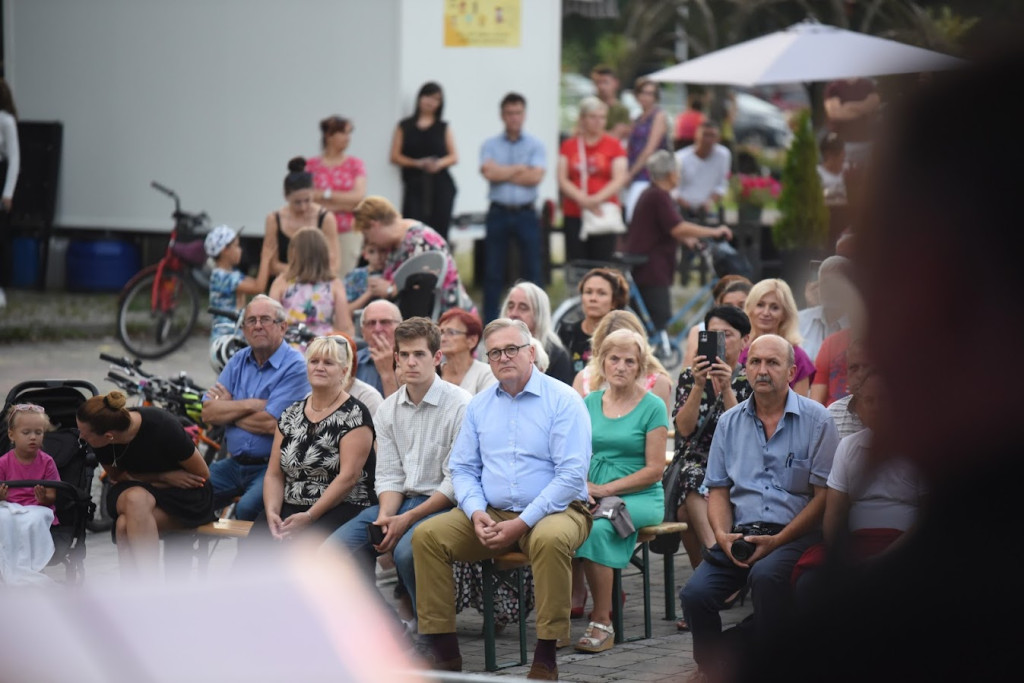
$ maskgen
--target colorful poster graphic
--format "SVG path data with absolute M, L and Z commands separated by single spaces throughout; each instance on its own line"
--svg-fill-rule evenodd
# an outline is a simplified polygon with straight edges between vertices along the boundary
M 520 0 L 446 0 L 444 14 L 444 46 L 449 47 L 518 47 L 520 43 Z

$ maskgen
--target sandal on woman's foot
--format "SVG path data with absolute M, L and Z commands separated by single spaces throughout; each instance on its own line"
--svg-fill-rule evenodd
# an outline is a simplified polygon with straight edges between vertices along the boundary
M 684 632 L 689 631 L 689 626 L 685 619 L 681 619 L 677 620 L 676 625 L 677 631 Z
M 611 649 L 614 644 L 614 628 L 610 625 L 606 625 L 596 622 L 590 621 L 584 634 L 576 643 L 575 648 L 578 652 L 597 653 Z

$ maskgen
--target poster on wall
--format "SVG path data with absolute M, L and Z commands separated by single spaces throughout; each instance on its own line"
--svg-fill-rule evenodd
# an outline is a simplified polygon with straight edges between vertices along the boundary
M 520 43 L 520 0 L 446 0 L 444 12 L 444 47 L 518 47 Z

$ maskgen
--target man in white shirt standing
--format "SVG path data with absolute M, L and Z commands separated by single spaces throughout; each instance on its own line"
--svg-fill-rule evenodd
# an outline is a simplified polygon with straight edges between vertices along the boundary
M 676 199 L 682 210 L 684 218 L 701 222 L 717 211 L 717 205 L 727 192 L 727 183 L 731 169 L 731 152 L 724 146 L 719 144 L 720 132 L 718 125 L 714 121 L 706 120 L 700 126 L 695 143 L 676 152 L 680 173 Z
M 426 317 L 411 317 L 394 328 L 394 356 L 403 384 L 381 404 L 374 416 L 377 444 L 375 487 L 379 503 L 366 509 L 331 535 L 326 545 L 339 544 L 349 549 L 366 569 L 368 580 L 373 583 L 375 556 L 392 551 L 398 575 L 415 605 L 415 578 L 412 551 L 412 532 L 420 522 L 452 507 L 456 501 L 448 464 L 449 452 L 461 427 L 466 407 L 473 396 L 463 389 L 440 378 L 435 371 L 441 357 L 439 328 Z M 379 529 L 382 540 L 375 544 L 370 540 L 370 524 Z
M 718 225 L 721 221 L 718 207 L 727 190 L 732 161 L 731 151 L 719 143 L 720 131 L 718 124 L 713 120 L 705 119 L 698 129 L 694 144 L 675 152 L 679 170 L 679 180 L 674 194 L 684 220 L 703 225 Z M 697 253 L 682 244 L 678 268 L 683 286 L 689 283 L 691 265 Z

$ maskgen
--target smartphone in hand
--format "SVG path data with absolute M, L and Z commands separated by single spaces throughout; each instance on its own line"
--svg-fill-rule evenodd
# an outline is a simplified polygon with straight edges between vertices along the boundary
M 700 330 L 698 335 L 697 356 L 705 356 L 708 362 L 714 363 L 716 358 L 720 358 L 724 360 L 726 355 L 725 348 L 725 332 L 717 331 Z
M 385 535 L 385 531 L 382 527 L 372 523 L 368 523 L 367 528 L 369 539 L 372 545 L 379 545 L 383 542 Z

